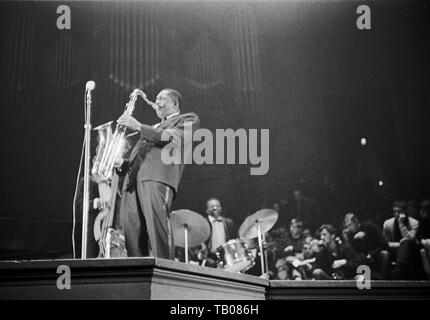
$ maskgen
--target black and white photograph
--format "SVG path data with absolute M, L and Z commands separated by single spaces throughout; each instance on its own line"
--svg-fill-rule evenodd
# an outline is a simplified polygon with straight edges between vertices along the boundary
M 262 317 L 269 308 L 262 303 L 301 300 L 430 300 L 430 2 L 425 0 L 292 0 L 197 0 L 0 1 L 0 103 L 2 142 L 0 224 L 0 300 L 166 300 L 159 310 L 163 316 L 203 318 L 225 316 Z M 222 303 L 196 304 L 202 300 Z

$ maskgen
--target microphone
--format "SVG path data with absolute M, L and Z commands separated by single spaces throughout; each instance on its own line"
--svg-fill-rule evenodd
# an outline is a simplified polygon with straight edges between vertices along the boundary
M 86 90 L 90 90 L 88 91 L 94 90 L 95 86 L 95 82 L 93 81 L 88 81 L 86 84 Z

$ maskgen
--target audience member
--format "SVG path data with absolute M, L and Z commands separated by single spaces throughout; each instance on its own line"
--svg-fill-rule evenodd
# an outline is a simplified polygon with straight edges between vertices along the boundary
M 413 218 L 408 216 L 406 210 L 406 203 L 403 201 L 395 201 L 392 208 L 394 217 L 391 218 L 385 221 L 383 227 L 383 233 L 388 243 L 390 251 L 396 263 L 399 278 L 406 280 L 414 280 L 421 279 L 425 277 L 419 249 L 419 242 L 417 237 L 419 226 L 419 222 Z
M 421 247 L 420 251 L 423 267 L 428 279 L 430 280 L 430 200 L 425 200 L 420 203 L 419 214 L 420 234 L 422 249 Z
M 365 221 L 361 223 L 354 213 L 349 213 L 345 215 L 344 222 L 344 234 L 346 239 L 354 251 L 364 254 L 366 257 L 366 263 L 384 279 L 390 279 L 390 261 L 388 249 L 388 245 L 384 237 L 380 228 L 372 221 Z
M 353 279 L 356 275 L 356 271 L 358 266 L 364 263 L 363 255 L 356 254 L 353 249 L 347 245 L 346 246 L 338 236 L 337 238 L 335 230 L 330 224 L 324 224 L 319 229 L 317 233 L 319 234 L 320 240 L 315 240 L 312 242 L 314 254 L 316 259 L 313 274 L 314 278 L 318 280 L 345 279 Z
M 302 234 L 303 228 L 303 224 L 301 220 L 295 218 L 290 221 L 290 227 L 288 236 L 283 237 L 283 241 L 278 243 L 277 254 L 278 259 L 275 265 L 277 272 L 278 278 L 283 280 L 288 279 L 292 279 L 301 277 L 299 272 L 295 272 L 294 268 L 293 261 L 297 259 L 298 255 L 302 254 L 303 246 L 305 239 Z
M 430 239 L 430 202 L 429 200 L 425 200 L 420 203 L 419 212 L 419 216 L 418 216 L 420 228 L 420 235 L 422 239 Z

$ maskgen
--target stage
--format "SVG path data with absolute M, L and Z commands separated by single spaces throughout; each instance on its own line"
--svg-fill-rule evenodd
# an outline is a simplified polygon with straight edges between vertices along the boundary
M 33 260 L 0 262 L 0 300 L 13 299 L 58 299 L 62 300 L 73 299 L 83 300 L 92 299 L 172 300 L 277 300 L 338 299 L 430 299 L 430 282 L 426 281 L 417 282 L 397 281 L 371 281 L 371 289 L 358 289 L 355 281 L 271 281 L 244 274 L 240 274 L 167 260 L 151 258 L 104 259 L 75 260 Z M 68 266 L 70 270 L 70 289 L 58 289 L 57 280 L 66 274 L 57 271 L 59 266 Z
M 99 259 L 77 260 L 44 260 L 0 262 L 0 299 L 155 299 L 178 300 L 200 300 L 212 299 L 235 300 L 239 299 L 264 300 L 269 281 L 248 275 L 237 274 L 168 260 L 151 258 L 106 259 Z M 57 268 L 62 265 L 69 266 L 71 271 L 71 288 L 61 290 L 57 289 L 57 278 L 62 274 L 57 274 Z

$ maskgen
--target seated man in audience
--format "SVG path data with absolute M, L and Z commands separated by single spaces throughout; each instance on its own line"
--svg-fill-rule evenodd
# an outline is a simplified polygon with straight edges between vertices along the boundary
M 268 262 L 268 267 L 269 271 L 272 275 L 272 277 L 277 278 L 276 264 L 279 259 L 284 256 L 284 251 L 283 251 L 286 246 L 289 239 L 289 233 L 285 227 L 281 227 L 272 230 L 267 233 L 265 246 L 267 254 Z M 255 263 L 258 264 L 258 261 Z
M 273 258 L 276 261 L 285 254 L 284 253 L 283 251 L 286 246 L 286 244 L 289 240 L 289 233 L 286 227 L 281 227 L 272 230 L 268 233 L 270 234 L 269 240 L 267 239 L 265 240 L 269 243 L 267 243 L 267 250 Z
M 388 243 L 390 252 L 395 258 L 397 268 L 400 279 L 405 280 L 416 280 L 426 278 L 423 268 L 419 248 L 419 242 L 417 237 L 419 226 L 419 222 L 406 214 L 406 203 L 403 201 L 395 201 L 393 204 L 393 213 L 394 217 L 385 221 L 383 227 L 383 234 Z
M 430 202 L 429 200 L 425 200 L 420 203 L 419 210 L 419 219 L 420 231 L 420 235 L 422 239 L 430 239 Z
M 390 259 L 387 242 L 384 237 L 380 228 L 372 221 L 368 221 L 360 222 L 354 213 L 349 213 L 345 215 L 344 222 L 344 226 L 345 228 L 343 232 L 344 236 L 349 244 L 356 253 L 366 255 L 366 264 L 370 266 L 372 270 L 377 272 L 382 279 L 390 279 Z M 376 273 L 375 277 L 379 277 Z
M 286 257 L 277 261 L 276 266 L 276 279 L 283 280 L 289 279 L 300 280 L 308 280 L 313 279 L 313 263 L 315 263 L 314 250 L 313 252 L 312 241 L 315 240 L 311 237 L 306 237 L 302 247 L 302 252 L 291 256 Z
M 420 235 L 422 248 L 420 250 L 421 257 L 422 259 L 423 267 L 428 278 L 430 280 L 430 200 L 425 200 L 421 202 L 419 210 Z
M 357 267 L 365 262 L 363 255 L 356 254 L 353 249 L 343 243 L 339 237 L 336 237 L 336 230 L 329 224 L 323 224 L 317 232 L 320 236 L 320 240 L 314 240 L 312 243 L 315 254 L 316 261 L 314 266 L 313 275 L 316 280 L 353 279 L 356 275 Z
M 281 280 L 299 278 L 300 274 L 294 271 L 295 267 L 292 265 L 292 261 L 296 260 L 296 256 L 302 253 L 304 243 L 305 239 L 302 233 L 303 229 L 303 224 L 301 220 L 293 218 L 290 223 L 289 234 L 282 243 L 283 250 L 278 250 L 277 255 L 278 260 L 275 265 L 279 275 L 283 278 L 285 278 Z
M 289 236 L 287 240 L 286 245 L 284 249 L 284 255 L 287 256 L 302 252 L 302 247 L 305 240 L 305 239 L 302 233 L 303 229 L 303 222 L 300 220 L 295 218 L 291 220 L 290 225 L 289 232 Z

